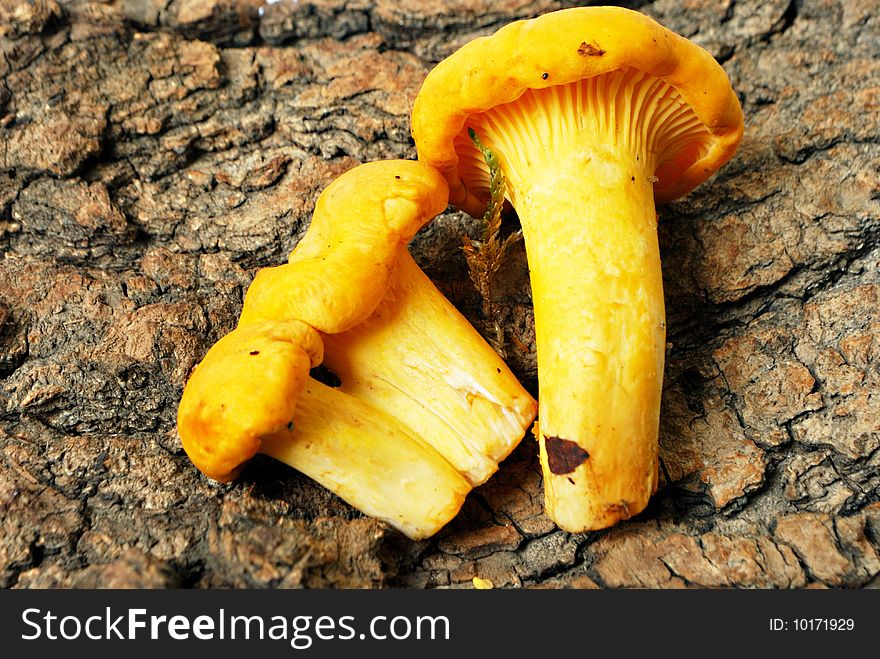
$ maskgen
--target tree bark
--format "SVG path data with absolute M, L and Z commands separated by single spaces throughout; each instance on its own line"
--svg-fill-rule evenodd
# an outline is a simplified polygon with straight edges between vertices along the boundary
M 0 566 L 1 587 L 469 587 L 475 575 L 502 587 L 717 587 L 880 586 L 880 115 L 878 111 L 880 3 L 812 0 L 661 0 L 628 3 L 705 47 L 723 64 L 743 102 L 747 132 L 736 158 L 686 198 L 660 209 L 660 239 L 668 319 L 667 361 L 661 421 L 661 486 L 645 513 L 601 533 L 565 534 L 544 515 L 536 443 L 529 436 L 489 482 L 472 493 L 458 517 L 434 539 L 415 543 L 359 513 L 303 476 L 268 459 L 256 458 L 237 482 L 226 487 L 207 480 L 190 464 L 175 433 L 175 414 L 184 381 L 210 345 L 233 328 L 255 269 L 283 262 L 305 229 L 317 195 L 332 179 L 361 161 L 415 157 L 408 124 L 412 100 L 429 68 L 468 40 L 515 20 L 571 4 L 549 0 L 406 0 L 315 0 L 266 4 L 253 0 L 71 2 L 0 0 Z M 463 234 L 478 236 L 476 222 L 450 211 L 422 231 L 411 248 L 421 266 L 477 327 L 483 319 L 460 249 Z M 500 275 L 496 292 L 513 370 L 537 394 L 533 319 L 524 249 L 519 243 Z

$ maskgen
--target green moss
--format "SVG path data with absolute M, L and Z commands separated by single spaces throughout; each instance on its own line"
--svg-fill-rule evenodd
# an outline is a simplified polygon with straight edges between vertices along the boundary
M 463 237 L 463 247 L 469 270 L 469 276 L 482 298 L 482 314 L 487 330 L 487 339 L 494 349 L 503 357 L 505 356 L 505 337 L 504 330 L 500 323 L 499 311 L 493 296 L 493 285 L 498 271 L 502 265 L 512 245 L 521 238 L 521 231 L 516 231 L 502 240 L 500 236 L 501 216 L 506 190 L 506 181 L 497 156 L 492 149 L 482 143 L 475 131 L 469 127 L 468 133 L 475 145 L 480 151 L 489 169 L 489 184 L 490 198 L 487 205 L 487 209 L 482 218 L 481 238 L 475 240 L 467 236 Z

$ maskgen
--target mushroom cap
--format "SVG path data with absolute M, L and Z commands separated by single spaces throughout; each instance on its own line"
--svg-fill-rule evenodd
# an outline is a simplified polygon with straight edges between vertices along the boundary
M 288 264 L 261 269 L 248 289 L 240 322 L 244 324 L 265 319 L 298 319 L 325 333 L 341 333 L 362 322 L 370 315 L 385 295 L 397 257 L 421 227 L 448 207 L 448 185 L 436 170 L 416 161 L 390 160 L 362 164 L 343 174 L 326 187 L 318 199 L 311 223 L 306 234 L 290 255 Z
M 197 468 L 211 478 L 227 483 L 235 478 L 243 464 L 259 451 L 263 437 L 284 430 L 292 420 L 297 400 L 308 378 L 310 368 L 319 365 L 323 358 L 323 344 L 317 331 L 305 324 L 296 320 L 277 322 L 268 321 L 239 327 L 219 340 L 196 367 L 186 385 L 178 410 L 177 425 L 184 449 Z
M 467 190 L 458 173 L 459 160 L 452 141 L 460 134 L 470 116 L 516 100 L 529 89 L 542 89 L 628 68 L 662 79 L 676 90 L 705 126 L 710 143 L 702 150 L 686 149 L 669 160 L 658 164 L 655 198 L 660 203 L 683 196 L 709 177 L 733 155 L 743 132 L 742 110 L 724 70 L 707 51 L 636 11 L 614 7 L 579 7 L 549 13 L 534 19 L 511 23 L 490 36 L 475 39 L 438 64 L 426 78 L 413 106 L 412 129 L 420 160 L 438 169 L 450 185 L 450 202 L 475 216 L 484 213 L 486 203 Z

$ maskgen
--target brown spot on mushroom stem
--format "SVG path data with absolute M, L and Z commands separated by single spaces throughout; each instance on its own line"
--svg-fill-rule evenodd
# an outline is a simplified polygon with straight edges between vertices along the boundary
M 577 51 L 579 55 L 584 56 L 600 56 L 604 55 L 606 51 L 600 48 L 595 42 L 588 44 L 586 42 L 582 42 L 579 47 Z
M 580 447 L 576 442 L 558 437 L 551 436 L 545 438 L 545 446 L 547 454 L 549 470 L 554 474 L 561 475 L 572 473 L 584 462 L 589 458 L 589 453 Z

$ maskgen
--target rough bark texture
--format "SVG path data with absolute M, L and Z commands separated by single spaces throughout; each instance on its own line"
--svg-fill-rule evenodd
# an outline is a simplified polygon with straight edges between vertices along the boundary
M 470 586 L 473 575 L 489 579 L 498 587 L 880 586 L 880 18 L 877 0 L 662 0 L 629 3 L 707 48 L 722 62 L 743 102 L 747 132 L 737 157 L 686 199 L 661 209 L 661 241 L 669 320 L 667 367 L 661 430 L 662 488 L 642 516 L 604 532 L 573 535 L 559 531 L 543 513 L 535 444 L 529 437 L 486 485 L 473 492 L 458 518 L 432 540 L 415 543 L 360 514 L 306 478 L 267 459 L 256 459 L 236 484 L 221 487 L 199 475 L 181 449 L 174 425 L 177 402 L 190 369 L 237 318 L 244 291 L 257 267 L 280 263 L 302 234 L 318 192 L 338 174 L 366 159 L 414 157 L 407 113 L 428 68 L 462 44 L 511 20 L 567 5 L 553 0 L 377 0 L 289 0 L 263 5 L 257 0 L 121 0 L 109 3 L 0 0 L 0 525 L 0 587 L 89 587 Z M 460 254 L 461 234 L 477 230 L 473 221 L 451 211 L 438 219 L 414 241 L 413 251 L 428 273 L 477 326 L 483 321 Z M 514 370 L 535 391 L 534 341 L 525 257 L 520 244 L 503 272 L 499 296 Z

